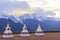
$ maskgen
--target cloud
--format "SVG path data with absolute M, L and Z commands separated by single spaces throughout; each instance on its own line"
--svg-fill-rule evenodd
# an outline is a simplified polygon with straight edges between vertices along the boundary
M 57 14 L 51 11 L 47 11 L 46 14 L 49 15 L 53 16 Z
M 0 4 L 0 8 L 4 10 L 8 10 L 19 9 L 29 9 L 30 8 L 27 2 L 26 1 L 22 1 L 18 2 L 16 1 L 14 2 L 1 2 Z
M 0 12 L 0 18 L 4 18 L 8 19 L 11 15 L 3 12 Z
M 33 13 L 34 14 L 36 14 L 36 16 L 45 16 L 45 12 L 44 9 L 38 8 L 40 7 L 35 7 Z
M 45 11 L 44 9 L 37 7 L 35 9 L 34 7 L 33 15 L 35 12 L 36 16 L 40 17 L 41 16 L 49 16 L 47 15 L 53 16 L 57 14 L 52 11 Z

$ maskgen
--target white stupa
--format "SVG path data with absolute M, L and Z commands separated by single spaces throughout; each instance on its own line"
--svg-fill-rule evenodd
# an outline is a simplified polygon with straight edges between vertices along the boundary
M 27 36 L 31 36 L 28 31 L 26 25 L 25 23 L 22 31 L 21 34 L 18 34 L 23 37 Z
M 7 24 L 7 26 L 4 32 L 4 35 L 1 36 L 4 38 L 10 38 L 14 37 L 12 34 L 11 27 L 10 29 L 9 24 Z
M 36 33 L 33 34 L 37 36 L 44 35 L 45 35 L 40 27 L 40 24 L 38 24 L 38 28 L 37 28 Z

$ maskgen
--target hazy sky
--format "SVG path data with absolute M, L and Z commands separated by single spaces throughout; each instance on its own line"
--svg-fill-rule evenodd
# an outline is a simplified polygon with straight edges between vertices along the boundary
M 35 7 L 39 7 L 43 9 L 46 11 L 50 10 L 54 12 L 57 14 L 55 15 L 56 17 L 60 17 L 60 0 L 0 0 L 0 2 L 6 2 L 9 1 L 9 2 L 11 1 L 12 3 L 17 1 L 17 2 L 20 2 L 20 1 L 26 1 L 28 3 L 29 6 L 28 7 L 30 7 L 31 9 Z M 19 10 L 13 10 L 12 13 L 15 15 L 18 11 L 23 14 L 24 12 L 27 12 L 24 10 L 24 11 L 21 11 L 21 10 L 19 11 Z M 15 11 L 17 12 L 15 13 Z M 19 4 L 18 4 L 19 5 Z M 20 11 L 21 11 L 21 12 Z M 23 12 L 23 13 L 22 12 Z M 15 14 L 14 13 L 15 13 Z M 19 13 L 18 14 L 19 14 Z
M 60 9 L 60 0 L 16 0 L 19 1 L 27 1 L 30 5 L 32 7 L 40 7 L 46 9 L 53 9 L 51 8 L 55 9 L 59 9 L 58 8 Z
M 47 9 L 51 9 L 54 8 L 52 9 L 60 8 L 60 0 L 0 0 L 1 1 L 9 1 L 13 2 L 18 1 L 27 1 L 30 6 L 33 7 L 39 7 Z

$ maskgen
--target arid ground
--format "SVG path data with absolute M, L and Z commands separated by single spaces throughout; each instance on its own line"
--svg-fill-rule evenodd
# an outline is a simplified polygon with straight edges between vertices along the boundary
M 6 39 L 1 37 L 3 34 L 0 34 L 0 39 L 1 40 L 60 40 L 60 32 L 46 32 L 44 36 L 33 36 L 33 35 L 29 37 L 20 37 L 19 34 L 13 34 L 14 36 L 14 38 L 12 38 Z

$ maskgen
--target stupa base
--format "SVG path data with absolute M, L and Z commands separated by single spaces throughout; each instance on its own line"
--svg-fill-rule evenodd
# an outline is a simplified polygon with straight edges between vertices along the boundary
M 44 36 L 46 34 L 42 33 L 34 33 L 34 35 L 39 36 Z
M 13 38 L 15 36 L 11 35 L 4 35 L 1 37 L 6 38 Z
M 29 34 L 20 34 L 20 36 L 24 37 L 28 36 L 32 36 Z

